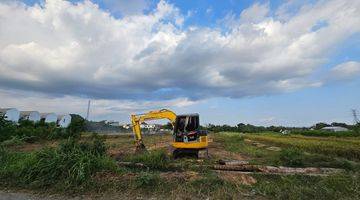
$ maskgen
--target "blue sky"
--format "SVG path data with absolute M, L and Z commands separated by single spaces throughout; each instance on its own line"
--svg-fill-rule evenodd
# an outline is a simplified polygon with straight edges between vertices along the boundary
M 0 3 L 4 12 L 0 16 L 0 26 L 5 28 L 0 33 L 0 83 L 1 107 L 16 107 L 23 110 L 34 109 L 46 112 L 75 112 L 84 115 L 88 98 L 93 102 L 91 120 L 109 119 L 127 122 L 129 113 L 167 107 L 179 113 L 200 113 L 202 123 L 225 124 L 249 123 L 263 125 L 309 126 L 317 122 L 331 122 L 336 121 L 352 123 L 351 109 L 360 109 L 360 29 L 360 3 L 356 0 L 342 1 L 338 0 L 324 1 L 260 1 L 234 0 L 220 1 L 159 1 L 137 0 L 133 1 L 97 0 L 88 1 L 26 0 L 16 4 L 14 0 Z M 66 105 L 58 106 L 60 102 L 67 102 Z

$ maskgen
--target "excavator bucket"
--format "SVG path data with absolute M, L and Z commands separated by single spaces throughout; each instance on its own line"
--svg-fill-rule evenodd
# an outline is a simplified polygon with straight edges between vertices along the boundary
M 142 142 L 140 142 L 136 144 L 135 154 L 139 154 L 146 153 L 148 152 L 145 146 Z

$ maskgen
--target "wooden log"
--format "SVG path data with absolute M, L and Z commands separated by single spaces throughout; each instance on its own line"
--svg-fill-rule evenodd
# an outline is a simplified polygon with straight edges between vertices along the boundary
M 213 169 L 218 170 L 236 171 L 251 172 L 259 172 L 271 174 L 324 174 L 335 173 L 344 172 L 344 170 L 343 169 L 331 168 L 317 168 L 311 167 L 303 168 L 283 167 L 266 166 L 256 165 L 215 165 L 214 164 Z
M 258 166 L 254 165 L 215 165 L 212 167 L 216 170 L 220 170 L 237 171 L 245 171 L 256 172 L 260 172 L 260 168 Z
M 218 163 L 222 165 L 245 165 L 249 164 L 249 162 L 244 160 L 228 160 L 230 161 L 224 160 L 219 160 Z
M 139 163 L 127 162 L 117 162 L 118 166 L 123 167 L 130 167 L 143 168 L 147 168 L 143 163 Z

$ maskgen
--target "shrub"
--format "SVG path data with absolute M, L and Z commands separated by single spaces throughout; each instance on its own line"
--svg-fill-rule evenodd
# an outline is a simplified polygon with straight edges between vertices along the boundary
M 169 168 L 170 159 L 169 158 L 164 150 L 157 150 L 155 151 L 147 152 L 145 153 L 134 155 L 129 156 L 124 159 L 126 161 L 137 163 L 143 163 L 143 164 L 151 169 L 158 170 L 165 170 Z
M 0 116 L 0 142 L 10 139 L 12 135 L 14 135 L 16 129 L 16 125 L 13 123 L 6 120 L 5 120 L 3 116 Z
M 11 139 L 6 140 L 1 143 L 1 145 L 6 146 L 6 147 L 20 145 L 24 143 L 24 139 L 19 137 L 20 136 L 11 136 Z
M 4 182 L 0 181 L 2 184 L 7 183 L 11 183 L 24 186 L 43 187 L 51 187 L 55 186 L 64 189 L 77 189 L 76 187 L 90 183 L 91 178 L 94 173 L 105 170 L 116 171 L 117 167 L 115 161 L 105 155 L 104 146 L 103 142 L 95 138 L 94 138 L 92 142 L 77 142 L 73 139 L 69 139 L 62 143 L 56 148 L 45 148 L 39 151 L 32 153 L 26 153 L 10 152 L 3 148 L 0 151 L 0 160 L 2 164 L 0 168 L 0 177 Z M 10 182 L 6 180 L 13 180 Z
M 72 115 L 72 121 L 68 128 L 58 128 L 55 123 L 46 123 L 42 121 L 35 123 L 28 120 L 20 120 L 19 125 L 15 125 L 14 123 L 6 121 L 3 117 L 0 117 L 0 142 L 11 139 L 12 137 L 16 137 L 21 138 L 26 142 L 33 142 L 40 139 L 56 139 L 73 137 L 74 138 L 78 138 L 82 132 L 85 128 L 85 120 L 81 116 L 77 115 Z
M 84 131 L 85 131 L 86 124 L 86 120 L 82 117 L 80 115 L 72 114 L 71 113 L 71 118 L 72 118 L 71 122 L 68 128 L 67 129 L 70 135 L 72 135 L 74 137 L 79 136 L 80 133 Z
M 138 188 L 152 188 L 157 186 L 161 183 L 161 179 L 159 175 L 159 174 L 156 173 L 142 172 L 136 177 L 135 182 L 135 186 Z
M 293 167 L 300 167 L 304 166 L 304 155 L 302 151 L 296 148 L 291 148 L 287 149 L 284 149 L 280 152 L 279 159 L 281 165 L 283 165 Z

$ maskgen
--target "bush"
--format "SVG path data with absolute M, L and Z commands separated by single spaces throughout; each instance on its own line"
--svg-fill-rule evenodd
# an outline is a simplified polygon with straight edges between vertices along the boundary
M 284 149 L 280 152 L 279 159 L 281 165 L 293 167 L 303 167 L 304 165 L 304 155 L 302 151 L 296 148 L 290 148 L 288 149 Z
M 0 142 L 10 139 L 14 134 L 16 129 L 16 125 L 9 121 L 5 120 L 3 116 L 0 116 Z
M 155 151 L 147 152 L 142 154 L 132 155 L 124 158 L 126 159 L 123 160 L 136 163 L 143 163 L 143 164 L 151 169 L 156 170 L 165 170 L 169 168 L 169 166 L 170 160 L 165 151 L 161 150 L 157 150 Z
M 6 121 L 3 117 L 0 117 L 0 142 L 11 139 L 13 137 L 22 138 L 23 141 L 28 142 L 33 142 L 40 139 L 56 139 L 67 138 L 71 137 L 74 138 L 78 138 L 82 132 L 85 128 L 85 120 L 81 116 L 77 115 L 72 115 L 72 121 L 68 128 L 58 128 L 55 123 L 46 123 L 42 121 L 35 123 L 28 120 L 21 120 L 18 125 L 11 122 Z
M 0 179 L 3 184 L 12 184 L 23 186 L 32 186 L 38 188 L 54 186 L 61 189 L 69 189 L 71 188 L 76 190 L 78 186 L 82 186 L 90 183 L 91 178 L 94 173 L 105 170 L 116 171 L 117 167 L 115 161 L 105 155 L 105 144 L 97 138 L 95 138 L 90 142 L 83 142 L 79 143 L 72 139 L 69 139 L 62 143 L 56 148 L 46 148 L 34 153 L 26 153 L 10 152 L 3 148 L 0 151 L 0 160 L 2 164 L 0 168 Z
M 80 133 L 84 131 L 85 131 L 86 124 L 86 120 L 82 117 L 80 115 L 72 114 L 71 113 L 71 118 L 72 118 L 71 122 L 67 130 L 71 136 L 72 135 L 74 137 L 79 136 Z
M 24 143 L 24 139 L 19 137 L 20 136 L 11 136 L 11 139 L 3 141 L 1 144 L 2 145 L 6 147 L 13 146 L 15 146 L 20 145 Z
M 159 174 L 156 173 L 142 172 L 136 177 L 135 182 L 135 184 L 136 188 L 152 188 L 157 186 L 161 183 L 161 179 L 159 175 Z

